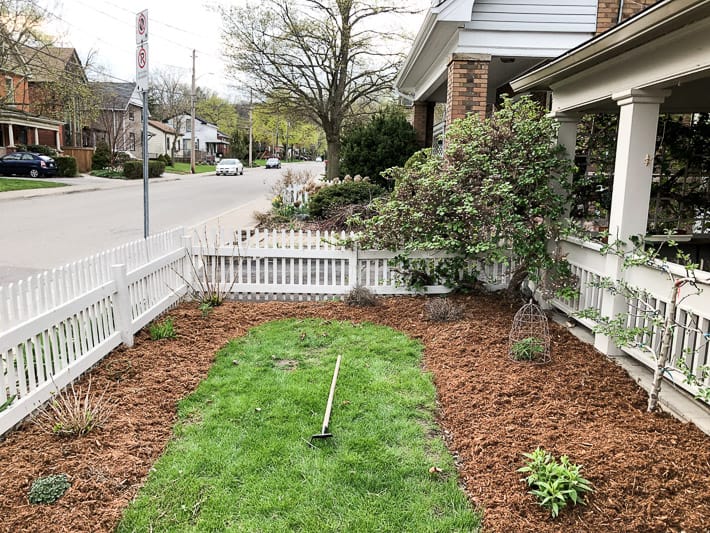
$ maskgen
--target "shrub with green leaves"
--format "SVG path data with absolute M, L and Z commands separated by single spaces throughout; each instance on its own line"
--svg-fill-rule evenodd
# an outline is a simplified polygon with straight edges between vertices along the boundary
M 56 501 L 69 489 L 71 485 L 66 474 L 57 474 L 35 479 L 32 484 L 28 496 L 29 502 L 33 504 L 48 504 Z
M 529 493 L 537 497 L 539 505 L 549 509 L 553 518 L 557 517 L 560 511 L 571 502 L 574 506 L 578 503 L 585 504 L 584 495 L 593 490 L 590 482 L 581 476 L 582 466 L 571 463 L 567 455 L 561 455 L 559 462 L 548 452 L 538 447 L 534 452 L 523 454 L 528 460 L 524 467 L 519 468 L 517 472 L 529 474 L 524 480 L 531 489 Z
M 511 347 L 511 354 L 514 360 L 519 361 L 533 361 L 542 357 L 544 353 L 545 349 L 543 340 L 536 337 L 526 337 L 513 343 Z
M 393 106 L 384 109 L 374 115 L 367 123 L 349 129 L 343 138 L 341 148 L 341 174 L 369 176 L 372 181 L 377 184 L 391 187 L 381 174 L 385 169 L 404 165 L 408 158 L 419 148 L 416 137 L 416 132 L 401 109 Z
M 321 218 L 334 208 L 354 204 L 369 204 L 373 199 L 385 194 L 385 190 L 381 186 L 364 181 L 348 181 L 342 183 L 331 185 L 322 189 L 311 197 L 308 206 L 310 216 L 317 218 Z
M 108 144 L 104 141 L 97 142 L 95 150 L 92 157 L 92 170 L 101 170 L 108 167 L 111 163 L 111 151 Z
M 56 157 L 57 153 L 56 149 L 46 145 L 36 144 L 31 144 L 27 145 L 21 144 L 17 144 L 16 147 L 18 151 L 26 151 L 39 154 L 44 155 L 51 157 Z
M 172 317 L 167 317 L 162 321 L 151 324 L 149 328 L 149 332 L 151 340 L 172 339 L 176 338 L 177 334 L 174 324 L 174 321 Z
M 543 269 L 549 269 L 555 260 L 548 250 L 548 241 L 559 236 L 566 208 L 566 195 L 556 183 L 556 176 L 569 176 L 573 167 L 563 148 L 554 144 L 557 126 L 542 107 L 526 96 L 517 101 L 506 99 L 502 107 L 489 118 L 482 119 L 477 113 L 455 121 L 446 133 L 446 158 L 415 158 L 406 169 L 393 169 L 389 172 L 397 184 L 390 198 L 375 204 L 380 213 L 368 221 L 361 245 L 407 252 L 426 249 L 437 249 L 465 259 L 516 265 L 507 288 L 515 293 L 527 278 L 538 279 Z
M 54 158 L 57 165 L 58 175 L 62 177 L 73 177 L 77 175 L 77 166 L 76 159 L 71 156 L 59 156 Z
M 128 179 L 143 179 L 143 161 L 130 160 L 132 161 L 126 161 L 123 165 L 123 175 Z M 149 161 L 149 177 L 152 178 L 158 177 L 162 175 L 165 169 L 165 164 L 161 161 L 152 160 L 154 161 Z

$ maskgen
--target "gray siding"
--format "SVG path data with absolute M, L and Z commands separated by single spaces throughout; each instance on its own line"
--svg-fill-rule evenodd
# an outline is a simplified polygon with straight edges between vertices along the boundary
M 471 22 L 466 25 L 467 29 L 479 30 L 553 32 L 573 32 L 594 33 L 596 26 L 597 0 L 475 0 L 472 12 Z

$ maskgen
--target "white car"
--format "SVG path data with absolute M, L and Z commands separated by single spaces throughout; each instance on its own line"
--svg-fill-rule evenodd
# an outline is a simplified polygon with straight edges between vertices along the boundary
M 220 161 L 216 166 L 216 175 L 243 175 L 244 169 L 243 165 L 239 159 L 225 158 Z

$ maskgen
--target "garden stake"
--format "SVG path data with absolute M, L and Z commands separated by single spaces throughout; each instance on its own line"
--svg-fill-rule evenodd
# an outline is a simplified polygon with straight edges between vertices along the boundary
M 331 412 L 333 399 L 341 360 L 342 355 L 338 355 L 336 362 L 328 398 L 323 422 L 321 432 L 322 433 L 311 435 L 311 442 L 315 439 L 326 439 L 332 437 L 332 433 L 328 432 L 330 416 Z

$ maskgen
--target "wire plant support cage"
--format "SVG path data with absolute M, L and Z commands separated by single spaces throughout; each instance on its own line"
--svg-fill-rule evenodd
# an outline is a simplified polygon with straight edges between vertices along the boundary
M 550 347 L 550 337 L 547 318 L 542 309 L 531 300 L 518 310 L 514 317 L 509 337 L 508 351 L 510 358 L 517 362 L 528 362 L 538 364 L 545 364 L 551 360 Z

